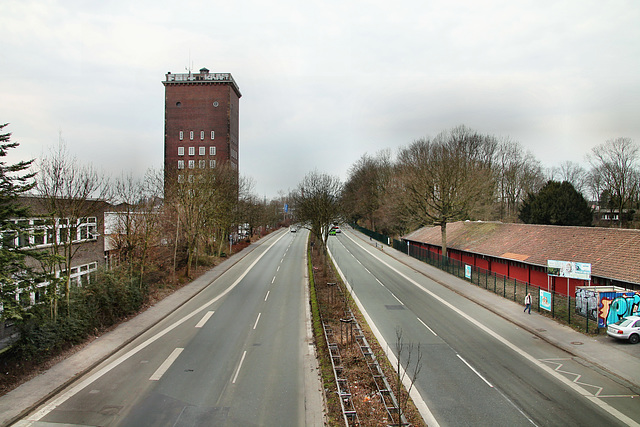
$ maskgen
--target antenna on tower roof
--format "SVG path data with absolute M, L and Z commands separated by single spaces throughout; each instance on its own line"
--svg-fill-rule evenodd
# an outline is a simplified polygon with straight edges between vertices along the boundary
M 192 64 L 190 49 L 189 50 L 189 61 L 187 67 L 185 67 L 185 70 L 187 70 L 190 78 L 191 75 L 191 72 L 193 68 L 193 62 Z

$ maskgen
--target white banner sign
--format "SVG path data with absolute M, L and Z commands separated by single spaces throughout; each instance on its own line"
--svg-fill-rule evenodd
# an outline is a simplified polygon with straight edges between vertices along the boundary
M 547 271 L 548 275 L 562 277 L 584 280 L 591 280 L 591 263 L 582 263 L 565 261 L 549 260 L 547 262 Z

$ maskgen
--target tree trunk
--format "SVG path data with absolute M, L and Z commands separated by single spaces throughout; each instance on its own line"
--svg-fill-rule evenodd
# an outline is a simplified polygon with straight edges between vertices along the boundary
M 440 225 L 441 225 L 441 231 L 442 251 L 443 261 L 447 262 L 446 261 L 447 257 L 447 247 L 446 228 L 446 224 L 447 224 L 445 220 L 443 220 Z

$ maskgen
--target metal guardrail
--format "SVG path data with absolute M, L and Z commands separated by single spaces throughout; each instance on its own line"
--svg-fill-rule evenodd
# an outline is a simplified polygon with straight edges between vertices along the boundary
M 325 338 L 329 351 L 340 402 L 344 420 L 346 426 L 356 426 L 360 425 L 358 417 L 351 398 L 351 392 L 347 380 L 341 377 L 343 370 L 341 357 L 339 351 L 338 344 L 334 338 L 333 330 L 330 326 L 323 322 L 323 327 Z

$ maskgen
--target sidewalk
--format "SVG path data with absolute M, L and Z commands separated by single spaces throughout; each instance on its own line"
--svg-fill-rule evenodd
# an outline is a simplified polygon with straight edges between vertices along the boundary
M 15 422 L 83 375 L 125 346 L 191 299 L 261 244 L 270 239 L 277 233 L 271 233 L 238 253 L 233 255 L 192 282 L 184 286 L 137 316 L 121 324 L 111 331 L 102 335 L 73 355 L 54 366 L 50 369 L 18 387 L 0 398 L 0 426 L 6 426 Z
M 427 264 L 385 245 L 383 251 L 388 255 L 446 287 L 504 318 L 530 333 L 565 351 L 574 356 L 582 359 L 613 375 L 636 393 L 640 394 L 640 344 L 634 345 L 616 340 L 607 336 L 605 331 L 601 331 L 599 336 L 587 336 L 534 311 L 529 315 L 523 313 L 523 305 L 509 300 Z M 369 239 L 366 235 L 350 228 L 349 231 L 359 237 L 363 243 L 380 248 L 380 243 Z

